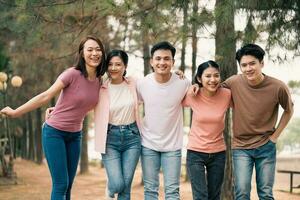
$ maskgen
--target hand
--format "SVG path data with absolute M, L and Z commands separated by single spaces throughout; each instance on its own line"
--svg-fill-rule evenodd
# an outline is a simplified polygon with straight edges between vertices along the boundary
M 54 109 L 54 107 L 49 107 L 51 108 L 47 108 L 45 112 L 45 119 L 49 119 L 51 115 L 51 113 Z
M 9 117 L 14 118 L 18 117 L 16 110 L 13 109 L 7 106 L 7 107 L 4 108 L 0 111 L 1 115 L 5 115 Z
M 190 86 L 187 92 L 188 95 L 195 96 L 197 95 L 200 89 L 200 88 L 198 84 L 194 84 Z
M 178 69 L 175 71 L 175 74 L 179 76 L 180 79 L 185 79 L 185 77 L 184 72 Z
M 270 141 L 274 143 L 278 142 L 277 141 L 277 138 L 274 138 L 272 134 L 269 138 Z

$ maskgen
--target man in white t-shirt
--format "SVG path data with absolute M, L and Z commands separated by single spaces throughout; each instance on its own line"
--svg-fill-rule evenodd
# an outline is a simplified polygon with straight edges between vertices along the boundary
M 145 114 L 141 129 L 142 143 L 142 149 L 141 156 L 144 186 L 144 200 L 157 200 L 159 192 L 159 173 L 161 167 L 164 179 L 165 195 L 165 200 L 175 200 L 180 199 L 179 190 L 181 163 L 181 151 L 183 140 L 183 124 L 182 107 L 181 103 L 190 84 L 187 79 L 182 80 L 175 74 L 171 73 L 174 63 L 174 58 L 176 50 L 169 42 L 161 42 L 154 45 L 151 50 L 151 56 L 150 63 L 153 68 L 154 72 L 145 77 L 137 82 L 137 92 L 140 100 L 143 102 Z

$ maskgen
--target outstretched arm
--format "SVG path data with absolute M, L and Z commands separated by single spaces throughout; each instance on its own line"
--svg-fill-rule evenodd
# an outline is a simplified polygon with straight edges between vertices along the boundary
M 59 79 L 57 79 L 55 83 L 47 90 L 44 92 L 39 94 L 31 99 L 27 102 L 16 109 L 13 109 L 7 106 L 0 111 L 1 114 L 4 114 L 10 117 L 15 118 L 20 116 L 28 112 L 40 107 L 48 102 L 57 94 L 64 88 L 64 86 L 63 82 Z
M 274 133 L 270 136 L 270 140 L 275 143 L 282 132 L 287 125 L 290 120 L 292 116 L 294 111 L 292 107 L 292 110 L 290 111 L 284 111 L 281 117 L 278 125 Z

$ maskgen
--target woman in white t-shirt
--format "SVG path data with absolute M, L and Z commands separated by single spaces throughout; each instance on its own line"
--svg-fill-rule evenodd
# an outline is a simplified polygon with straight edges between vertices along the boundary
M 131 185 L 137 163 L 139 159 L 141 148 L 141 141 L 139 129 L 138 104 L 135 82 L 133 79 L 125 77 L 128 60 L 128 55 L 123 50 L 113 50 L 108 53 L 106 65 L 109 79 L 103 83 L 100 89 L 99 101 L 95 110 L 95 141 L 96 150 L 101 153 L 103 162 L 105 167 L 108 179 L 108 183 L 106 191 L 106 199 L 114 199 L 115 194 L 117 194 L 119 200 L 130 200 Z

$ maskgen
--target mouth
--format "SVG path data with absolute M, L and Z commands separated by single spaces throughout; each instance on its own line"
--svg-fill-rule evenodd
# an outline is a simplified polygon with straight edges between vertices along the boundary
M 208 84 L 209 87 L 213 88 L 217 88 L 219 84 Z
M 95 58 L 90 58 L 91 61 L 97 63 L 101 62 L 100 61 L 100 57 L 93 57 Z

